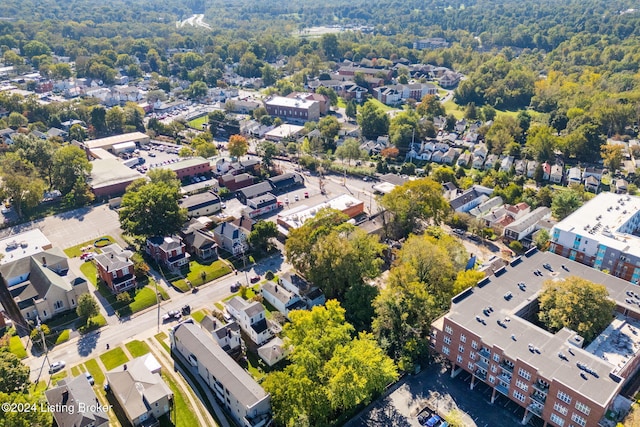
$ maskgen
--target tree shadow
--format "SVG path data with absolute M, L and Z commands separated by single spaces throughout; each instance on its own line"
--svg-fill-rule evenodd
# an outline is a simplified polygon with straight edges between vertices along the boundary
M 100 331 L 95 331 L 97 332 L 87 334 L 81 336 L 77 343 L 78 354 L 82 356 L 87 356 L 91 354 L 96 348 L 98 339 L 100 336 Z
M 382 401 L 380 405 L 373 408 L 358 420 L 350 425 L 350 427 L 386 427 L 390 426 L 399 427 L 409 427 L 412 425 L 408 419 L 397 410 L 388 397 Z

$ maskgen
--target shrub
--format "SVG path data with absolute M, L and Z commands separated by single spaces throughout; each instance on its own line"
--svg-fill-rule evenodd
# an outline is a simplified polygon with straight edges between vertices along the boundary
M 273 280 L 274 276 L 274 273 L 270 270 L 266 272 L 265 276 L 266 280 Z
M 128 305 L 130 304 L 132 299 L 130 294 L 128 293 L 130 292 L 122 292 L 118 294 L 117 293 L 116 300 L 124 305 Z

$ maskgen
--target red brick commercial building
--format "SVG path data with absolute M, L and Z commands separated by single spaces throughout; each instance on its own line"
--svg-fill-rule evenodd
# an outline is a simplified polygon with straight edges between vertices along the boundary
M 198 176 L 210 173 L 212 170 L 210 161 L 201 157 L 194 157 L 190 158 L 182 159 L 179 162 L 158 166 L 161 168 L 169 169 L 175 172 L 178 179 L 188 178 L 194 176 Z
M 640 339 L 635 331 L 640 324 L 640 290 L 637 286 L 549 252 L 541 253 L 533 249 L 452 299 L 450 311 L 432 324 L 431 347 L 451 362 L 453 377 L 464 370 L 471 374 L 471 390 L 480 381 L 492 388 L 491 403 L 501 394 L 525 409 L 523 424 L 533 417 L 541 418 L 545 426 L 571 427 L 598 426 L 612 406 L 626 380 L 636 372 L 640 361 L 638 349 Z M 583 348 L 583 338 L 566 328 L 554 334 L 532 323 L 537 319 L 539 291 L 545 281 L 565 278 L 570 276 L 584 277 L 607 287 L 610 296 L 616 303 L 616 314 L 610 326 L 587 347 Z M 632 355 L 615 344 L 621 340 L 631 342 Z
M 320 117 L 320 102 L 300 96 L 299 95 L 295 98 L 291 98 L 278 96 L 273 96 L 265 101 L 265 107 L 269 115 L 281 118 L 288 121 L 299 122 L 303 123 L 309 121 L 317 121 Z

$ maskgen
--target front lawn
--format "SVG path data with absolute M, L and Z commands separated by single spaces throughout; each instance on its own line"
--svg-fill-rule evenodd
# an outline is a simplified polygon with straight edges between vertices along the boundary
M 120 347 L 118 347 L 104 353 L 99 356 L 107 371 L 108 371 L 125 363 L 129 361 L 128 357 Z
M 85 334 L 89 332 L 93 331 L 107 324 L 106 320 L 102 314 L 98 314 L 98 315 L 91 318 L 86 324 L 77 329 L 81 334 Z
M 68 376 L 68 372 L 65 370 L 63 371 L 62 371 L 52 375 L 51 377 L 51 381 L 52 385 L 56 385 L 60 380 L 67 377 Z
M 27 354 L 24 346 L 19 336 L 15 335 L 11 337 L 9 343 L 9 351 L 18 357 L 18 358 L 23 359 L 27 357 Z
M 206 309 L 202 309 L 191 313 L 191 317 L 199 323 L 201 323 L 204 317 L 208 314 L 209 314 L 207 310 L 206 312 Z
M 144 341 L 135 340 L 125 344 L 125 346 L 132 356 L 135 358 L 142 356 L 150 352 L 150 348 Z
M 144 287 L 128 291 L 131 297 L 131 302 L 127 305 L 124 304 L 116 299 L 116 295 L 112 293 L 110 289 L 102 282 L 96 286 L 98 290 L 116 312 L 119 317 L 127 316 L 145 309 L 156 304 L 156 299 L 155 284 L 152 283 Z M 158 286 L 158 291 L 163 299 L 168 299 L 169 297 L 167 293 Z
M 228 274 L 231 273 L 231 269 L 227 264 L 220 260 L 217 260 L 207 264 L 201 264 L 196 261 L 191 261 L 189 264 L 189 272 L 187 273 L 186 280 L 190 281 L 192 287 L 197 287 L 207 282 L 211 281 Z M 173 282 L 173 285 L 185 293 L 192 288 L 185 282 L 185 279 L 180 279 Z
M 103 384 L 105 380 L 105 376 L 97 361 L 95 359 L 91 359 L 86 361 L 84 365 L 85 365 L 86 369 L 93 377 L 96 384 Z
M 90 262 L 85 262 L 80 266 L 80 270 L 90 283 L 96 286 L 97 282 L 97 269 L 95 265 L 92 261 L 88 261 Z
M 171 351 L 169 345 L 167 345 L 166 340 L 168 337 L 166 333 L 165 332 L 161 332 L 153 336 L 155 337 L 155 338 L 168 353 L 172 352 Z
M 64 248 L 64 252 L 69 258 L 78 257 L 83 253 L 82 248 L 91 247 L 93 252 L 100 253 L 100 251 L 95 249 L 99 247 L 105 246 L 109 244 L 115 243 L 115 239 L 110 236 L 103 236 L 97 239 L 93 239 L 65 249 Z M 99 242 L 97 247 L 96 242 Z
M 59 334 L 55 342 L 55 345 L 57 345 L 65 342 L 69 340 L 70 335 L 70 331 L 69 329 L 65 329 Z
M 149 287 L 145 287 L 137 291 L 133 300 L 129 305 L 129 307 L 132 313 L 135 313 L 140 311 L 151 306 L 155 305 L 157 301 L 155 290 Z

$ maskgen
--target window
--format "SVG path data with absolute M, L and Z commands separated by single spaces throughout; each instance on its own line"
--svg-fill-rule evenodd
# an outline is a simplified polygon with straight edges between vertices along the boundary
M 557 396 L 558 399 L 566 403 L 570 404 L 571 402 L 571 397 L 567 394 L 561 391 L 558 391 Z
M 557 402 L 554 405 L 554 410 L 555 410 L 559 413 L 566 416 L 568 412 L 568 408 L 564 406 Z
M 477 350 L 478 346 L 478 344 L 474 339 L 472 342 L 472 348 L 475 350 Z
M 526 397 L 525 395 L 515 390 L 513 392 L 513 397 L 522 402 L 524 402 Z
M 463 359 L 461 355 L 458 355 L 456 359 L 458 363 L 462 363 Z
M 452 334 L 453 330 L 452 329 L 448 324 L 445 328 L 445 332 L 448 334 Z
M 530 380 L 531 378 L 531 374 L 527 371 L 522 368 L 519 368 L 518 375 L 527 380 Z
M 471 360 L 475 360 L 475 352 L 471 351 L 469 356 Z
M 494 383 L 495 381 L 495 377 L 491 375 L 489 377 L 489 381 L 490 383 Z
M 451 337 L 449 336 L 445 336 L 443 340 L 445 344 L 449 345 L 450 343 L 451 345 Z
M 446 355 L 449 355 L 450 351 L 448 347 L 444 346 L 442 348 L 442 353 Z
M 473 370 L 474 368 L 474 364 L 471 362 L 468 363 L 468 368 L 469 370 Z
M 561 427 L 564 426 L 564 419 L 563 419 L 556 414 L 554 413 L 552 413 L 549 420 Z
M 579 411 L 583 413 L 588 416 L 590 412 L 590 407 L 578 401 L 576 401 L 575 408 Z
M 64 305 L 62 301 L 59 300 L 54 303 L 54 309 L 57 310 L 58 310 L 64 307 Z
M 583 427 L 586 426 L 586 419 L 582 417 L 575 413 L 573 413 L 572 416 L 572 421 L 579 425 Z
M 518 379 L 516 382 L 516 386 L 526 392 L 527 390 L 528 392 L 528 384 Z
M 462 355 L 464 352 L 464 346 L 460 345 L 459 347 L 459 351 Z
M 493 355 L 493 359 L 495 362 L 499 362 L 500 360 L 500 356 L 498 354 L 494 353 Z
M 466 336 L 463 334 L 461 334 L 460 337 L 460 341 L 463 343 L 467 342 L 466 341 Z
M 492 365 L 491 367 L 491 371 L 494 373 L 497 373 L 497 367 L 496 365 Z

